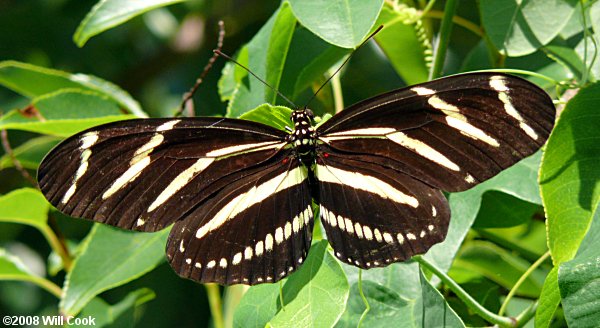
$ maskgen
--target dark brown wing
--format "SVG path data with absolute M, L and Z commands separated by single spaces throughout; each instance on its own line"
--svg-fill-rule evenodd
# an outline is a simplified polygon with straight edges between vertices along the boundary
M 331 147 L 333 152 L 350 153 L 364 161 L 376 163 L 405 173 L 430 185 L 448 191 L 462 191 L 490 178 L 525 157 L 537 151 L 547 140 L 555 120 L 555 109 L 551 99 L 544 91 L 528 81 L 509 75 L 494 73 L 473 73 L 448 77 L 384 94 L 364 101 L 346 109 L 318 127 L 317 133 L 321 142 Z

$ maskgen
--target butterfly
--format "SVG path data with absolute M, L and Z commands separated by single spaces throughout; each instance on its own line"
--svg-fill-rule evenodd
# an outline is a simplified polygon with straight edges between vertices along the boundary
M 310 248 L 317 207 L 328 240 L 340 261 L 365 269 L 387 266 L 426 252 L 431 246 L 444 240 L 448 230 L 451 209 L 442 191 L 454 192 L 466 190 L 492 177 L 521 159 L 535 152 L 545 143 L 554 125 L 555 108 L 551 99 L 542 89 L 521 78 L 497 73 L 467 73 L 443 78 L 386 93 L 352 105 L 315 128 L 313 113 L 304 107 L 291 112 L 292 126 L 286 131 L 251 121 L 228 118 L 191 117 L 125 120 L 94 127 L 64 140 L 46 156 L 39 167 L 39 185 L 46 198 L 63 213 L 130 230 L 153 232 L 172 226 L 166 248 L 168 262 L 180 276 L 204 283 L 251 285 L 278 281 L 297 270 L 305 260 Z

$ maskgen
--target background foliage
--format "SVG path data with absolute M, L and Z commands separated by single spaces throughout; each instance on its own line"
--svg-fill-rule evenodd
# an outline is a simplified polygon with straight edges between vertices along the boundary
M 600 116 L 596 110 L 600 99 L 600 61 L 596 59 L 600 30 L 600 1 L 554 0 L 406 1 L 378 0 L 291 0 L 281 1 L 239 0 L 174 0 L 28 1 L 0 0 L 0 123 L 3 145 L 0 155 L 0 315 L 94 315 L 98 326 L 266 326 L 387 326 L 393 321 L 416 327 L 504 325 L 548 327 L 593 327 L 600 319 L 600 223 L 599 204 Z M 482 69 L 495 69 L 520 74 L 548 90 L 562 113 L 543 153 L 539 152 L 472 190 L 448 195 L 453 215 L 447 240 L 413 261 L 361 272 L 336 261 L 325 242 L 317 239 L 304 266 L 281 284 L 266 284 L 250 288 L 205 286 L 178 278 L 164 261 L 164 246 L 168 230 L 152 234 L 133 233 L 70 218 L 50 207 L 31 179 L 42 157 L 63 138 L 96 124 L 135 117 L 173 116 L 179 106 L 182 94 L 192 85 L 216 46 L 218 19 L 224 19 L 226 32 L 224 49 L 298 104 L 303 104 L 351 51 L 380 23 L 386 26 L 372 41 L 360 49 L 311 105 L 318 115 L 331 114 L 349 104 L 392 89 L 446 75 Z M 241 117 L 281 127 L 286 125 L 289 109 L 267 105 L 286 105 L 274 93 L 238 67 L 219 59 L 194 98 L 195 115 Z

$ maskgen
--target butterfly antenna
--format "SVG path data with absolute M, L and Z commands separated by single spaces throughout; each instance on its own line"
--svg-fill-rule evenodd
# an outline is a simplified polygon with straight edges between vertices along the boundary
M 283 99 L 293 106 L 295 109 L 299 108 L 298 106 L 280 92 L 265 81 L 259 77 L 248 68 L 237 61 L 231 57 L 225 54 L 218 49 L 217 49 L 213 51 L 214 53 L 231 61 L 244 69 L 250 74 L 254 77 L 272 90 Z
M 333 77 L 340 71 L 359 48 L 360 48 L 378 33 L 384 26 L 380 25 L 377 29 L 366 38 L 359 46 L 355 48 L 339 67 L 336 70 L 318 89 L 309 100 L 303 108 L 307 108 L 310 103 L 317 95 L 323 88 L 324 86 L 328 84 Z

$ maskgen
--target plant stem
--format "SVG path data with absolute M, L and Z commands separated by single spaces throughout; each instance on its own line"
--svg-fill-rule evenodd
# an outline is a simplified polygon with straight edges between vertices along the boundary
M 477 314 L 482 318 L 491 323 L 496 324 L 502 327 L 515 327 L 518 323 L 512 318 L 500 316 L 486 309 L 473 298 L 457 283 L 453 280 L 445 273 L 438 268 L 432 263 L 428 262 L 423 256 L 414 256 L 413 259 L 421 265 L 426 268 L 434 274 L 467 305 L 467 307 Z
M 222 310 L 222 304 L 220 292 L 219 285 L 213 283 L 209 283 L 204 285 L 206 289 L 210 307 L 211 313 L 213 320 L 213 326 L 216 328 L 224 328 L 224 324 Z
M 535 302 L 516 317 L 517 323 L 516 328 L 519 328 L 523 326 L 530 321 L 533 316 L 535 315 L 537 308 L 539 304 L 537 300 Z
M 540 258 L 529 267 L 518 280 L 509 292 L 504 301 L 498 313 L 501 317 L 505 312 L 508 304 L 518 289 L 531 274 L 534 270 L 542 264 L 550 255 L 550 251 L 545 252 Z
M 21 278 L 20 278 L 14 280 L 22 280 L 29 281 L 35 284 L 49 292 L 55 296 L 60 299 L 62 295 L 62 289 L 57 285 L 52 282 L 51 281 L 41 277 L 34 276 L 30 276 L 25 279 Z
M 484 33 L 481 27 L 474 23 L 462 17 L 458 16 L 453 16 L 452 21 L 455 24 L 462 27 L 478 36 L 483 37 Z M 435 10 L 425 11 L 424 9 L 422 16 L 426 18 L 434 18 L 439 19 L 443 18 L 444 14 L 443 12 Z
M 39 228 L 41 232 L 47 240 L 50 246 L 55 253 L 59 255 L 63 263 L 64 271 L 69 272 L 72 265 L 72 259 L 65 244 L 61 242 L 57 235 L 54 232 L 48 225 L 40 225 L 35 227 Z
M 359 269 L 358 286 L 359 293 L 366 307 L 361 316 L 358 323 L 357 328 L 361 328 L 362 323 L 370 309 L 370 305 L 364 294 L 362 287 L 362 269 Z
M 442 19 L 439 35 L 435 49 L 434 59 L 432 68 L 429 76 L 429 80 L 432 80 L 441 76 L 442 71 L 445 60 L 446 52 L 450 39 L 451 32 L 452 28 L 452 23 L 454 15 L 459 0 L 447 0 L 444 11 L 444 15 Z
M 334 103 L 335 113 L 337 113 L 341 112 L 344 108 L 343 94 L 342 91 L 340 78 L 340 74 L 335 74 L 331 80 L 331 84 L 333 96 Z
M 552 78 L 542 74 L 534 72 L 524 70 L 516 69 L 509 69 L 503 68 L 501 69 L 489 69 L 472 71 L 472 73 L 481 72 L 489 72 L 510 73 L 519 74 L 532 76 L 535 77 L 548 81 L 556 85 L 560 85 L 562 83 L 558 81 L 553 79 Z
M 285 311 L 285 305 L 283 295 L 283 283 L 280 279 L 279 284 L 279 299 L 282 311 Z

